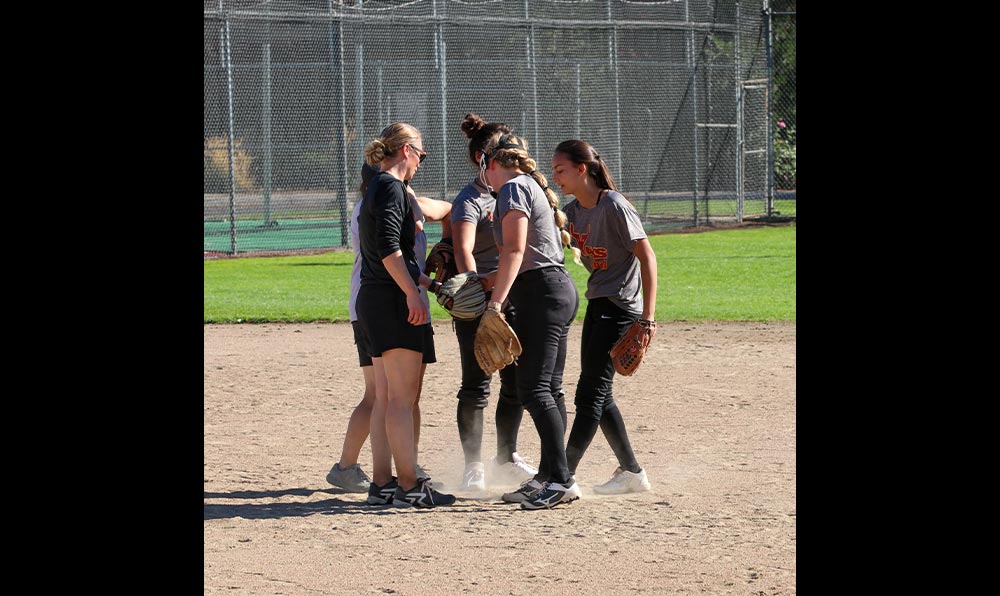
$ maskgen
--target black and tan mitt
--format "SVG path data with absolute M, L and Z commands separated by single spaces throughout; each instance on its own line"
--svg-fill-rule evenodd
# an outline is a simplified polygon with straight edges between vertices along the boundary
M 476 272 L 471 271 L 457 274 L 447 279 L 437 290 L 437 302 L 454 318 L 460 320 L 474 320 L 484 312 L 487 302 L 485 293 Z
M 434 273 L 434 279 L 442 284 L 458 273 L 454 254 L 454 250 L 451 238 L 442 238 L 440 242 L 436 243 L 430 250 L 427 256 L 423 273 L 428 276 Z

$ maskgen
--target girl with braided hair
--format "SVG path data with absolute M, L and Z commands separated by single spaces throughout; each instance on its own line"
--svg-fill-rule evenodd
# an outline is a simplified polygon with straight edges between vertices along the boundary
M 491 193 L 496 192 L 496 210 L 493 220 L 493 234 L 500 251 L 497 271 L 486 276 L 493 289 L 488 308 L 498 312 L 508 300 L 516 312 L 511 325 L 523 349 L 517 361 L 515 385 L 518 398 L 533 420 L 541 442 L 541 454 L 538 473 L 518 489 L 502 496 L 503 501 L 521 503 L 521 508 L 531 510 L 546 509 L 578 499 L 582 492 L 568 468 L 564 443 L 566 416 L 562 380 L 566 357 L 568 332 L 579 305 L 579 297 L 574 283 L 564 265 L 564 246 L 570 245 L 570 236 L 563 228 L 567 217 L 559 208 L 558 199 L 536 167 L 536 161 L 528 154 L 526 141 L 514 135 L 497 131 L 486 144 L 480 162 Z
M 492 375 L 485 374 L 475 358 L 474 341 L 481 317 L 469 321 L 454 319 L 453 324 L 459 345 L 462 371 L 461 385 L 457 395 L 457 424 L 465 459 L 465 470 L 460 490 L 485 490 L 487 477 L 491 485 L 518 485 L 534 477 L 538 470 L 527 463 L 517 452 L 517 440 L 524 409 L 518 399 L 514 383 L 515 365 L 509 365 L 498 372 L 501 382 L 495 417 L 497 433 L 497 451 L 488 470 L 484 467 L 481 454 L 484 411 L 488 404 Z M 493 236 L 493 215 L 496 209 L 496 199 L 490 194 L 482 171 L 478 167 L 486 143 L 498 133 L 510 133 L 511 129 L 506 124 L 485 122 L 480 116 L 470 113 L 462 120 L 461 129 L 469 139 L 468 152 L 470 163 L 477 165 L 477 176 L 460 191 L 451 204 L 451 227 L 454 253 L 458 272 L 474 271 L 483 279 L 488 301 L 492 295 L 486 278 L 497 270 L 499 251 Z M 505 312 L 508 321 L 513 320 L 514 314 L 510 308 Z
M 609 350 L 637 319 L 654 320 L 657 283 L 657 261 L 636 209 L 618 190 L 604 161 L 593 147 L 584 141 L 574 139 L 562 142 L 556 147 L 552 160 L 553 180 L 564 192 L 576 198 L 565 206 L 571 235 L 585 267 L 590 273 L 585 296 L 588 301 L 581 342 L 581 371 L 575 394 L 576 414 L 566 447 L 568 468 L 575 475 L 576 468 L 600 427 L 620 464 L 609 481 L 593 487 L 598 494 L 617 494 L 646 491 L 651 488 L 646 473 L 636 460 L 620 411 L 612 396 L 612 386 L 615 370 Z

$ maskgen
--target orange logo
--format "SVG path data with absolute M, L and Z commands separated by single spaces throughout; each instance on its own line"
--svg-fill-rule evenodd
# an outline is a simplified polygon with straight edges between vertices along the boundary
M 581 256 L 591 258 L 593 268 L 596 269 L 608 270 L 608 265 L 607 260 L 608 252 L 606 247 L 598 247 L 588 246 L 587 243 L 590 233 L 590 226 L 588 224 L 586 233 L 578 233 L 575 228 L 574 224 L 570 223 L 569 227 L 569 231 L 571 235 L 575 240 L 581 252 Z

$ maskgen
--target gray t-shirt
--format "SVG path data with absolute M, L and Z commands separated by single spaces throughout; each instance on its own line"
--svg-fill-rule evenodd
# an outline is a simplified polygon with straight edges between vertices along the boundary
M 459 193 L 452 202 L 451 215 L 451 222 L 453 226 L 459 222 L 468 222 L 476 225 L 473 252 L 476 270 L 479 275 L 486 275 L 495 271 L 498 267 L 499 255 L 499 250 L 493 235 L 493 217 L 496 201 L 487 190 L 479 187 L 474 182 L 470 182 Z
M 633 252 L 638 241 L 647 237 L 637 212 L 624 196 L 615 191 L 608 191 L 593 208 L 586 209 L 575 199 L 564 207 L 568 222 L 568 229 L 573 239 L 573 245 L 580 249 L 582 262 L 590 274 L 585 295 L 588 300 L 605 297 L 627 312 L 640 316 L 643 308 L 640 262 Z
M 503 246 L 502 227 L 503 218 L 508 211 L 513 210 L 524 212 L 528 217 L 528 224 L 525 253 L 518 274 L 548 266 L 564 264 L 564 253 L 558 228 L 556 227 L 553 210 L 540 186 L 528 175 L 522 174 L 513 178 L 503 185 L 498 192 L 493 230 L 495 240 L 499 246 Z

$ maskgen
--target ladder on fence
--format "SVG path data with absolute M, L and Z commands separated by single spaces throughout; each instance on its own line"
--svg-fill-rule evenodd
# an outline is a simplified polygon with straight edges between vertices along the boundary
M 735 123 L 695 122 L 697 129 L 730 129 L 735 131 L 737 139 L 735 177 L 737 223 L 743 223 L 748 187 L 752 195 L 759 193 L 769 204 L 771 200 L 761 183 L 766 184 L 767 178 L 767 151 L 766 134 L 760 134 L 767 122 L 767 78 L 740 81 Z M 773 205 L 767 204 L 766 213 L 771 213 Z M 709 170 L 712 165 L 709 161 L 706 166 Z M 759 159 L 747 159 L 754 156 Z

